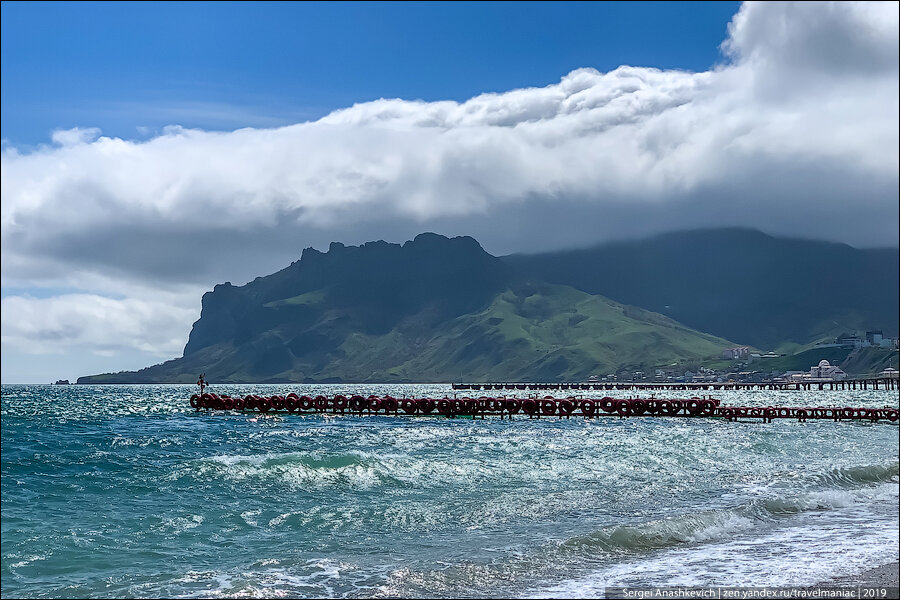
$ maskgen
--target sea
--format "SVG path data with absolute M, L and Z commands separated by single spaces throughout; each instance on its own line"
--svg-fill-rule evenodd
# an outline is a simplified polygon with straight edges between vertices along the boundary
M 2 385 L 2 597 L 601 597 L 608 586 L 780 586 L 814 584 L 898 560 L 898 425 L 886 423 L 777 420 L 770 424 L 709 419 L 634 417 L 512 419 L 268 414 L 194 410 L 187 402 L 196 385 Z M 824 391 L 725 391 L 712 393 L 726 405 L 898 406 L 898 391 Z M 390 394 L 396 397 L 453 397 L 450 384 L 427 385 L 211 385 L 217 394 Z M 626 398 L 634 392 L 603 392 Z

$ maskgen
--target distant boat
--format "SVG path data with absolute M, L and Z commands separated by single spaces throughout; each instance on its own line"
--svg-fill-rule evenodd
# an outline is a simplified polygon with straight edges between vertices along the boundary
M 64 380 L 57 380 L 54 385 L 71 385 L 70 381 L 66 379 Z

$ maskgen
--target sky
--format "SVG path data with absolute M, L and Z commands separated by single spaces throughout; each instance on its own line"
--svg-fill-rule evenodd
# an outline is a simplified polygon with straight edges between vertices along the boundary
M 690 228 L 740 225 L 779 235 L 831 240 L 861 247 L 898 246 L 898 3 L 170 3 L 1 3 L 2 215 L 2 383 L 45 381 L 136 368 L 180 356 L 204 292 L 223 281 L 241 284 L 284 267 L 309 246 L 325 249 L 329 242 L 404 241 L 423 231 L 475 237 L 491 253 L 538 252 Z

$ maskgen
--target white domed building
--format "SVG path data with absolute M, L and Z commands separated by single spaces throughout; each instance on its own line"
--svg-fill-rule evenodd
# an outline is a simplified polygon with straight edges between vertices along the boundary
M 840 380 L 846 379 L 847 375 L 840 367 L 830 365 L 829 361 L 823 359 L 817 364 L 819 365 L 810 368 L 809 377 L 811 379 Z

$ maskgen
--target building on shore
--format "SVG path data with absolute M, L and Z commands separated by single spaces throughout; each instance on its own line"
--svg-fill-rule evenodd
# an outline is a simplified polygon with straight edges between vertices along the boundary
M 747 346 L 739 346 L 741 347 L 730 348 L 723 350 L 722 355 L 722 359 L 733 360 L 745 359 L 750 357 L 750 348 Z
M 839 346 L 851 347 L 856 348 L 861 348 L 865 344 L 865 340 L 854 334 L 842 334 L 836 338 L 835 343 Z
M 804 378 L 809 381 L 837 381 L 847 379 L 847 374 L 838 366 L 834 366 L 824 359 L 819 362 L 817 366 L 811 367 L 809 373 Z
M 810 368 L 809 377 L 812 379 L 840 380 L 846 379 L 847 375 L 839 366 L 834 366 L 830 365 L 829 361 L 822 359 L 817 366 Z
M 831 365 L 828 361 L 823 359 L 817 365 L 810 368 L 809 372 L 791 371 L 784 373 L 778 380 L 787 382 L 808 383 L 838 381 L 846 379 L 848 374 L 839 367 Z
M 868 330 L 863 338 L 855 334 L 844 333 L 837 337 L 834 344 L 820 344 L 816 347 L 829 347 L 834 346 L 847 347 L 851 347 L 856 349 L 869 347 L 884 348 L 897 348 L 897 338 L 885 337 L 882 330 Z

